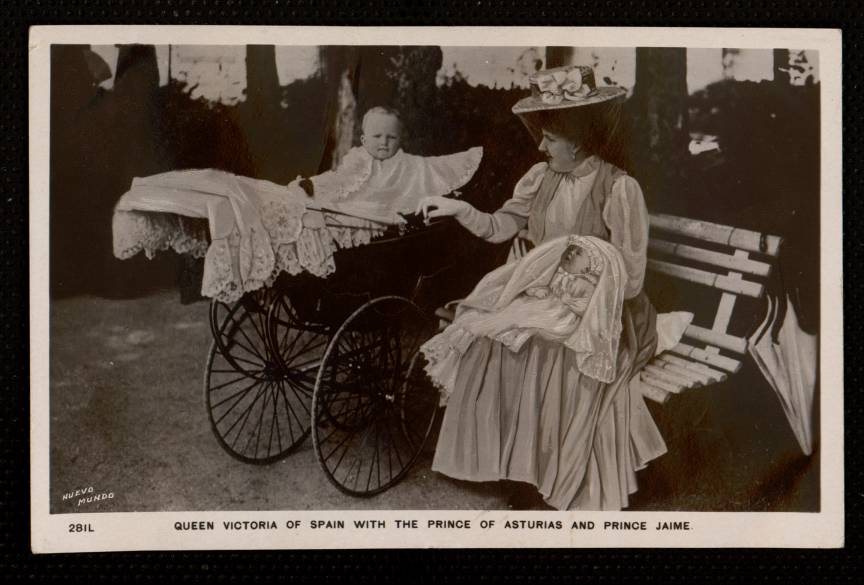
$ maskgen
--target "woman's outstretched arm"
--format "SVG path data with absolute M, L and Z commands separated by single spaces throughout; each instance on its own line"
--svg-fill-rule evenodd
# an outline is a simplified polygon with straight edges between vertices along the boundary
M 513 197 L 494 213 L 486 213 L 478 210 L 468 203 L 464 201 L 439 197 L 427 197 L 420 201 L 417 211 L 428 218 L 451 216 L 456 218 L 459 223 L 473 234 L 490 242 L 497 243 L 508 241 L 526 226 L 533 201 L 540 186 L 547 164 L 539 163 L 530 169 L 515 186 Z

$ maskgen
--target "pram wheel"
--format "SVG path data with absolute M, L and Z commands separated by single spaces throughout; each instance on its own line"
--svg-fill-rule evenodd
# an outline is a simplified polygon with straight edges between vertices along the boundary
M 282 361 L 273 350 L 272 337 L 278 333 L 284 337 L 281 326 L 274 326 L 269 317 L 279 297 L 269 290 L 246 295 L 231 306 L 213 301 L 210 313 L 214 339 L 209 350 L 204 379 L 205 401 L 212 429 L 222 447 L 232 456 L 247 463 L 268 464 L 283 458 L 300 445 L 309 433 L 311 398 L 311 381 L 305 393 L 294 385 L 294 379 L 286 374 Z
M 271 304 L 268 317 L 271 338 L 271 346 L 274 350 L 274 355 L 286 376 L 290 374 L 290 378 L 298 388 L 309 395 L 310 403 L 317 372 L 330 338 L 329 334 L 330 330 L 326 325 L 306 322 L 300 318 L 288 298 L 284 296 L 278 296 Z
M 438 405 L 438 394 L 425 374 L 419 347 L 436 331 L 436 322 L 406 298 L 394 296 L 376 298 L 362 306 L 347 318 L 330 341 L 318 372 L 312 403 L 313 424 L 312 429 L 313 444 L 321 466 L 329 480 L 340 490 L 353 496 L 372 496 L 387 489 L 403 479 L 420 453 L 433 425 Z
M 244 295 L 241 299 L 230 305 L 215 300 L 211 301 L 209 318 L 212 335 L 216 348 L 232 369 L 251 378 L 262 377 L 273 360 L 269 347 L 268 327 L 266 322 L 271 296 L 264 290 Z

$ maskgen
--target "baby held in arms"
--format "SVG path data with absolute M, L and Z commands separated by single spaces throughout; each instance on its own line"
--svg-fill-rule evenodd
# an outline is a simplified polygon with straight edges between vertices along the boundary
M 614 374 L 612 370 L 620 336 L 625 270 L 620 253 L 610 244 L 595 237 L 565 236 L 542 244 L 523 257 L 489 273 L 459 305 L 453 323 L 422 346 L 428 364 L 426 369 L 433 381 L 444 390 L 443 399 L 452 390 L 462 357 L 476 338 L 483 337 L 499 343 L 507 350 L 519 353 L 527 340 L 536 336 L 578 354 L 577 362 L 586 375 L 605 381 Z
M 403 223 L 402 214 L 413 213 L 420 199 L 432 195 L 446 195 L 463 186 L 473 177 L 482 158 L 482 148 L 475 147 L 463 152 L 435 157 L 424 157 L 406 153 L 401 149 L 403 125 L 398 112 L 392 108 L 374 107 L 367 111 L 362 120 L 361 145 L 353 148 L 344 155 L 335 169 L 307 179 L 299 178 L 288 187 L 302 187 L 314 200 L 313 204 L 321 208 L 391 224 Z
M 528 296 L 540 299 L 545 299 L 551 295 L 556 298 L 576 315 L 581 317 L 587 308 L 590 299 L 597 285 L 602 269 L 602 261 L 588 249 L 575 244 L 570 244 L 563 253 L 557 269 L 548 286 L 536 286 L 528 288 L 525 293 Z

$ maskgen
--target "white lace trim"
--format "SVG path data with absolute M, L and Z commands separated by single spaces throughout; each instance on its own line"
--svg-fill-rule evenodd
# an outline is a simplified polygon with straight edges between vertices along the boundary
M 232 302 L 238 299 L 243 293 L 257 290 L 272 281 L 273 267 L 275 263 L 275 256 L 267 235 L 254 228 L 250 228 L 248 235 L 243 238 L 235 227 L 228 238 L 216 240 L 212 243 L 205 257 L 204 274 L 202 286 L 202 294 L 224 302 Z
M 369 220 L 336 214 L 326 214 L 325 222 L 331 236 L 339 248 L 349 248 L 370 243 L 372 239 L 381 236 L 385 231 L 385 226 Z
M 324 201 L 345 201 L 353 194 L 363 189 L 371 178 L 375 160 L 363 147 L 353 147 L 345 156 L 337 169 L 313 179 L 327 179 L 315 188 L 326 192 L 319 193 L 316 189 L 316 198 L 320 198 Z M 461 188 L 471 180 L 480 165 L 484 151 L 482 147 L 473 147 L 464 152 L 437 158 L 450 158 L 459 163 L 457 179 L 451 181 L 445 190 L 446 192 Z M 406 153 L 400 149 L 388 164 L 399 164 L 401 159 L 412 156 L 412 161 L 420 158 Z
M 240 239 L 239 232 L 233 232 L 229 238 L 215 241 L 211 245 L 206 257 L 202 291 L 203 295 L 227 303 L 234 302 L 245 293 L 271 286 L 282 272 L 294 275 L 304 272 L 323 278 L 335 272 L 334 253 L 338 247 L 328 228 L 322 229 L 302 229 L 294 241 L 280 243 L 277 238 L 266 239 L 260 232 L 252 230 L 250 238 Z
M 454 184 L 453 189 L 457 189 L 465 185 L 472 179 L 478 168 L 481 162 L 483 154 L 483 147 L 473 147 L 467 151 L 467 155 L 463 160 L 464 164 L 463 165 L 462 173 Z
M 228 237 L 210 241 L 206 222 L 168 213 L 116 210 L 112 219 L 114 255 L 118 258 L 127 259 L 142 251 L 150 259 L 158 252 L 171 249 L 178 253 L 204 258 L 204 273 L 201 294 L 226 303 L 234 302 L 245 293 L 272 285 L 282 272 L 294 275 L 305 272 L 324 278 L 335 272 L 334 254 L 339 249 L 365 245 L 384 233 L 383 227 L 368 220 L 307 213 L 304 206 L 293 201 L 269 201 L 262 206 L 262 227 L 251 227 L 242 236 L 236 226 Z
M 368 181 L 371 176 L 373 165 L 373 157 L 364 149 L 355 147 L 350 150 L 343 159 L 341 164 L 335 172 L 341 180 L 337 188 L 335 195 L 335 200 L 344 200 L 350 195 L 360 190 Z M 395 156 L 401 156 L 404 152 L 399 150 Z
M 303 228 L 303 216 L 306 211 L 305 205 L 295 200 L 269 200 L 262 204 L 260 211 L 262 222 L 274 244 L 284 244 L 295 242 L 299 237 Z
M 440 391 L 439 405 L 444 406 L 455 389 L 456 377 L 462 357 L 476 338 L 473 334 L 462 328 L 451 325 L 422 345 L 421 350 L 426 359 L 424 369 L 436 388 Z
M 209 242 L 208 231 L 204 222 L 199 222 L 177 215 L 137 211 L 115 211 L 112 219 L 113 241 L 113 252 L 118 259 L 127 259 L 143 251 L 147 257 L 152 259 L 157 252 L 171 249 L 180 254 L 187 254 L 197 257 L 204 257 L 207 253 Z

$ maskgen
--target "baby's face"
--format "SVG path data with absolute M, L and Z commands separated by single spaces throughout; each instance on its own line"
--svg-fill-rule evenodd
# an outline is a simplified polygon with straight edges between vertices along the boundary
M 567 272 L 573 274 L 580 274 L 588 272 L 590 268 L 590 258 L 587 252 L 582 248 L 575 245 L 570 245 L 562 255 L 560 266 Z
M 365 121 L 361 138 L 361 143 L 370 155 L 379 160 L 388 159 L 395 155 L 400 146 L 401 138 L 401 124 L 398 118 L 389 114 L 375 114 L 368 115 Z

